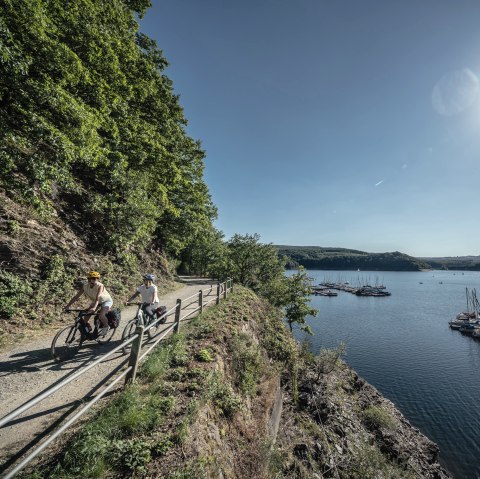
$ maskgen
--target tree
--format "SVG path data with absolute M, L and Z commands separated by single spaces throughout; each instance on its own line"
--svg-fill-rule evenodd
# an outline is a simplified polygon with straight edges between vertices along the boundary
M 315 316 L 318 314 L 318 310 L 311 308 L 308 304 L 310 301 L 310 295 L 312 294 L 311 281 L 303 267 L 300 267 L 298 272 L 287 278 L 287 284 L 284 303 L 286 319 L 291 331 L 293 330 L 292 324 L 297 323 L 301 328 L 303 330 L 309 334 L 312 334 L 310 327 L 306 323 L 306 316 Z
M 190 244 L 182 253 L 182 263 L 181 268 L 187 272 L 203 276 L 210 275 L 217 278 L 221 270 L 220 264 L 227 256 L 227 248 L 223 240 L 223 233 L 215 228 L 210 223 L 204 228 L 198 230 Z
M 229 258 L 231 265 L 231 269 L 230 274 L 234 280 L 252 289 L 257 292 L 265 291 L 271 283 L 276 281 L 279 277 L 283 276 L 284 268 L 283 262 L 279 259 L 276 248 L 270 244 L 263 244 L 259 242 L 260 238 L 259 234 L 245 235 L 235 234 L 227 243 Z
M 91 251 L 118 255 L 144 251 L 153 242 L 175 256 L 191 242 L 199 230 L 212 222 L 216 215 L 203 175 L 205 153 L 198 142 L 188 136 L 185 129 L 187 123 L 171 80 L 163 73 L 168 63 L 154 41 L 140 32 L 137 18 L 142 16 L 150 4 L 150 0 L 78 0 L 74 2 L 59 0 L 3 0 L 0 4 L 0 184 L 14 200 L 33 207 L 39 213 L 46 216 L 60 214 L 77 219 L 71 225 L 81 237 L 85 238 Z

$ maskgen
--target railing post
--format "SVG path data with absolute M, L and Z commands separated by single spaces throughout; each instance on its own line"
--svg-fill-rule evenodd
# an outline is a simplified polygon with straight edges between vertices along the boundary
M 218 305 L 220 301 L 220 283 L 218 283 L 217 286 L 217 293 L 216 304 Z
M 226 280 L 224 284 L 223 297 L 225 300 L 227 297 L 227 289 L 228 281 Z
M 181 307 L 182 301 L 181 299 L 177 299 L 177 305 L 175 313 L 175 325 L 173 331 L 174 333 L 178 333 L 179 331 L 180 323 Z
M 135 334 L 138 334 L 138 337 L 133 341 L 129 359 L 128 365 L 132 367 L 130 371 L 126 376 L 125 381 L 125 385 L 132 383 L 135 381 L 138 368 L 138 361 L 140 353 L 142 346 L 144 329 L 144 325 L 138 325 L 135 330 Z
M 199 292 L 199 309 L 200 315 L 203 311 L 203 292 L 201 289 Z

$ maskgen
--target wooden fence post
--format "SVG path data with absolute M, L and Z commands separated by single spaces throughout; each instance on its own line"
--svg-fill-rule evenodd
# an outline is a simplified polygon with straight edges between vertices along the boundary
M 138 334 L 138 337 L 133 341 L 128 364 L 132 368 L 126 376 L 125 381 L 125 385 L 132 383 L 135 381 L 138 368 L 139 357 L 142 346 L 144 329 L 144 325 L 138 325 L 135 330 L 135 334 Z
M 227 297 L 227 289 L 228 281 L 226 280 L 224 284 L 223 297 L 225 300 Z
M 201 289 L 199 292 L 199 309 L 200 315 L 203 311 L 203 292 Z
M 220 301 L 220 283 L 218 283 L 217 286 L 217 293 L 216 304 L 218 305 Z
M 182 301 L 181 299 L 177 299 L 177 304 L 175 314 L 175 325 L 173 331 L 174 333 L 178 333 L 179 331 L 180 323 L 181 307 Z

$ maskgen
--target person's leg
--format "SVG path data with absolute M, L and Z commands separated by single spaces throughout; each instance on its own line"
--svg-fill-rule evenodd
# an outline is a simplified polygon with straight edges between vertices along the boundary
M 153 303 L 149 305 L 145 308 L 146 313 L 151 317 L 153 318 L 155 312 L 158 307 L 159 303 Z
M 103 336 L 109 331 L 110 327 L 109 329 L 108 319 L 106 315 L 111 308 L 113 304 L 113 301 L 109 300 L 102 303 L 101 302 L 101 307 L 99 313 L 98 311 L 98 316 L 102 327 L 100 328 L 99 333 L 100 336 Z
M 108 327 L 108 319 L 106 315 L 110 308 L 109 306 L 102 306 L 98 314 L 99 318 L 100 321 L 103 327 Z

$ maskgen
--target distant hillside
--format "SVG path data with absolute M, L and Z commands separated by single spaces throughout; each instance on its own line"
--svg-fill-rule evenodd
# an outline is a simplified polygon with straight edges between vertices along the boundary
M 416 258 L 419 260 L 430 264 L 433 269 L 467 270 L 476 271 L 480 271 L 480 256 L 459 256 L 455 257 L 428 257 Z
M 279 254 L 288 257 L 287 266 L 291 268 L 300 265 L 308 269 L 337 270 L 352 270 L 387 271 L 417 271 L 430 268 L 430 265 L 421 259 L 415 258 L 399 252 L 373 253 L 350 249 L 340 248 L 333 248 L 314 246 L 295 246 L 277 245 Z

